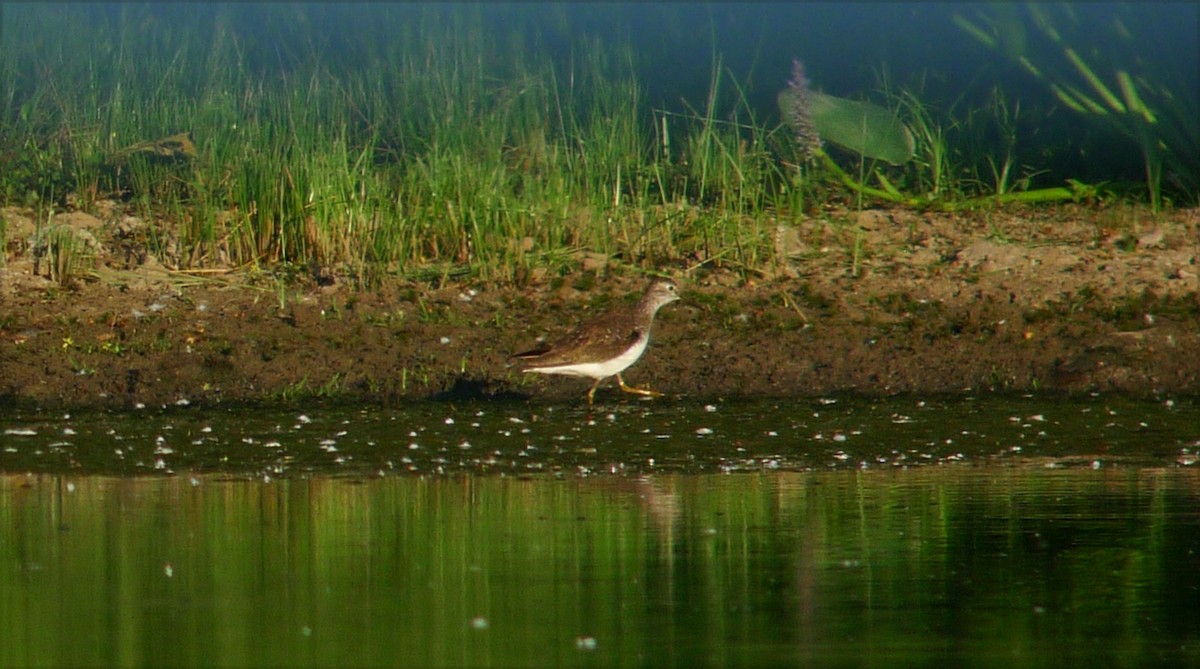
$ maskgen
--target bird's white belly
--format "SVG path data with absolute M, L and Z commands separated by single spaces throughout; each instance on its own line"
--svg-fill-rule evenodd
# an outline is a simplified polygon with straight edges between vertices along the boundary
M 634 363 L 643 353 L 648 343 L 648 337 L 643 336 L 636 344 L 617 357 L 606 361 L 576 363 L 539 367 L 527 368 L 526 372 L 584 377 L 595 379 L 600 379 L 618 374 Z

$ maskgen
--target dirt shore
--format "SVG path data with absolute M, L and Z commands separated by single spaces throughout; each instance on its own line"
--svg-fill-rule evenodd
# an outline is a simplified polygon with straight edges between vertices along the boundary
M 626 375 L 630 384 L 647 384 L 672 398 L 801 397 L 831 394 L 970 393 L 993 391 L 1111 391 L 1143 395 L 1200 393 L 1200 209 L 1155 214 L 1129 206 L 1072 206 L 958 216 L 886 210 L 828 212 L 775 235 L 777 266 L 747 275 L 693 259 L 655 268 L 679 281 L 684 299 L 660 311 L 650 349 Z M 640 291 L 647 278 L 630 267 L 592 259 L 588 270 L 556 280 L 544 277 L 523 287 L 387 280 L 377 288 L 356 291 L 348 280 L 304 281 L 285 289 L 246 272 L 178 273 L 128 249 L 130 219 L 113 212 L 79 215 L 74 223 L 92 239 L 93 267 L 64 286 L 35 271 L 30 213 L 5 208 L 8 236 L 5 265 L 0 270 L 0 403 L 48 407 L 298 400 L 320 395 L 375 403 L 427 398 L 528 397 L 540 401 L 584 402 L 586 380 L 522 375 L 507 359 L 542 336 L 554 337 L 608 305 Z M 608 384 L 597 395 L 598 402 L 633 402 Z

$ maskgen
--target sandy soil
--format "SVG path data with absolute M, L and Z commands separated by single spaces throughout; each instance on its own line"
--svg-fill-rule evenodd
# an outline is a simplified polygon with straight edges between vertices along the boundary
M 693 260 L 656 269 L 679 280 L 684 298 L 661 311 L 647 355 L 625 375 L 628 381 L 668 393 L 660 402 L 740 397 L 802 397 L 831 394 L 974 393 L 993 391 L 1115 391 L 1143 395 L 1200 393 L 1200 209 L 1181 210 L 1158 216 L 1127 206 L 1071 206 L 963 215 L 933 214 L 894 210 L 832 211 L 776 234 L 777 267 L 748 276 Z M 347 280 L 305 280 L 282 292 L 271 279 L 234 271 L 180 272 L 165 268 L 145 252 L 143 225 L 112 204 L 58 217 L 72 226 L 94 255 L 91 268 L 64 286 L 49 277 L 32 227 L 32 212 L 6 208 L 7 247 L 0 279 L 0 403 L 56 406 L 268 401 L 326 395 L 374 403 L 426 398 L 527 397 L 540 401 L 584 402 L 585 380 L 520 374 L 507 358 L 542 336 L 555 337 L 614 301 L 635 297 L 647 279 L 630 268 L 591 259 L 588 270 L 560 281 L 542 279 L 522 288 L 393 280 L 360 292 Z M 643 401 L 608 384 L 597 393 L 598 403 Z

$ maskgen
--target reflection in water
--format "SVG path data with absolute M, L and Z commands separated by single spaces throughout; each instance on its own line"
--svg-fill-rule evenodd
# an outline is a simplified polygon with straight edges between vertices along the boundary
M 210 475 L 128 478 L 98 476 L 8 475 L 0 479 L 0 620 L 0 665 L 530 665 L 738 666 L 839 661 L 896 666 L 961 660 L 1005 666 L 1192 663 L 1200 659 L 1200 513 L 1200 475 L 1189 469 L 972 467 L 961 465 L 902 471 L 847 471 L 628 477 L 325 477 L 237 480 Z

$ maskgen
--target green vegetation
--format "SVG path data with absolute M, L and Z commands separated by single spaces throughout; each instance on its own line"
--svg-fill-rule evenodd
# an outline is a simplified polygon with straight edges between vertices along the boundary
M 45 261 L 47 275 L 54 281 L 63 286 L 70 285 L 91 259 L 87 243 L 80 233 L 66 224 L 51 224 L 44 227 L 34 240 L 33 251 L 35 262 L 35 273 L 39 272 L 41 263 Z
M 808 178 L 832 178 L 857 194 L 857 207 L 862 208 L 865 197 L 915 208 L 953 211 L 986 208 L 1009 204 L 1029 204 L 1066 200 L 1095 199 L 1100 193 L 1099 187 L 1068 178 L 1067 185 L 1029 189 L 1034 172 L 1027 169 L 1016 181 L 1016 119 L 1020 112 L 1019 103 L 1010 109 L 1002 91 L 994 88 L 987 109 L 971 113 L 960 121 L 952 116 L 954 107 L 939 116 L 912 87 L 888 95 L 896 102 L 894 112 L 865 101 L 845 100 L 810 90 L 797 62 L 792 81 L 778 99 L 781 111 L 796 136 L 800 154 L 819 168 Z M 845 171 L 821 145 L 826 141 L 857 156 L 857 177 Z M 879 186 L 868 185 L 868 177 L 873 177 Z M 987 116 L 990 122 L 979 122 L 979 116 Z
M 1173 72 L 1153 71 L 1132 47 L 1160 36 L 1134 33 L 1122 19 L 1130 19 L 1142 9 L 1131 4 L 1101 31 L 1084 24 L 1071 5 L 1034 3 L 1024 5 L 994 3 L 973 12 L 972 16 L 956 15 L 955 23 L 980 43 L 1012 59 L 1030 78 L 1049 88 L 1058 101 L 1087 120 L 1113 129 L 1137 145 L 1142 153 L 1148 197 L 1154 210 L 1163 207 L 1164 177 L 1169 177 L 1181 192 L 1200 194 L 1200 131 L 1195 120 L 1200 117 L 1200 97 L 1184 66 Z
M 886 160 L 908 164 L 877 167 L 859 158 L 857 179 L 821 150 L 819 164 L 794 165 L 796 147 L 786 128 L 758 116 L 741 84 L 714 54 L 708 96 L 702 107 L 681 113 L 647 108 L 630 49 L 579 36 L 564 63 L 548 58 L 534 36 L 493 30 L 484 6 L 446 13 L 425 5 L 377 5 L 362 13 L 315 5 L 212 6 L 78 5 L 54 12 L 27 5 L 4 6 L 5 35 L 36 35 L 37 39 L 4 40 L 0 71 L 0 202 L 35 207 L 44 221 L 70 199 L 84 209 L 115 196 L 151 224 L 144 246 L 174 270 L 230 266 L 321 277 L 335 271 L 370 285 L 386 272 L 434 282 L 469 276 L 520 283 L 539 272 L 554 276 L 580 267 L 586 254 L 648 269 L 667 261 L 753 271 L 769 266 L 776 227 L 841 195 L 837 183 L 865 198 L 917 207 L 966 208 L 1089 196 L 1095 190 L 1082 184 L 1031 191 L 1019 175 L 1010 143 L 1004 155 L 966 162 L 990 165 L 987 178 L 968 183 L 955 164 L 940 119 L 909 89 L 889 100 L 913 133 Z M 857 109 L 868 119 L 885 110 L 870 104 L 821 96 L 818 113 Z M 70 277 L 76 266 L 67 262 L 58 277 Z M 998 109 L 1017 113 L 1000 98 Z

